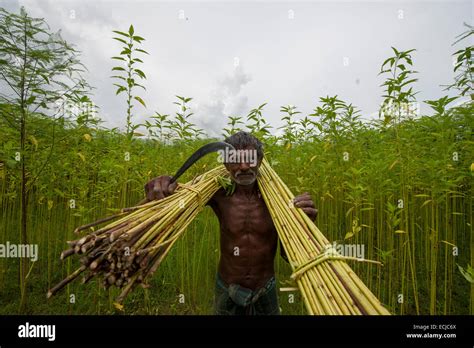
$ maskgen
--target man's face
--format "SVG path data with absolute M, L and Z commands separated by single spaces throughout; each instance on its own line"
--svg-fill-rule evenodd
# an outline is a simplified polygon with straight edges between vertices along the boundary
M 251 147 L 245 147 L 247 148 L 237 150 L 239 154 L 233 158 L 228 158 L 231 160 L 225 162 L 225 166 L 229 172 L 233 181 L 235 181 L 239 185 L 243 185 L 245 186 L 253 184 L 257 178 L 258 169 L 262 161 L 257 159 L 257 153 L 255 148 Z

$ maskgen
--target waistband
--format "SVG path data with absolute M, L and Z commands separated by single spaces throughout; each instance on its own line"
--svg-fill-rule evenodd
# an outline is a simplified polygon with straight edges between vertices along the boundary
M 248 289 L 250 288 L 243 287 L 238 284 L 230 284 L 228 285 L 224 282 L 219 273 L 217 273 L 217 285 L 227 292 L 229 296 L 237 305 L 245 307 L 253 304 L 262 296 L 274 288 L 276 285 L 275 277 L 273 275 L 264 286 L 258 289 L 254 290 Z

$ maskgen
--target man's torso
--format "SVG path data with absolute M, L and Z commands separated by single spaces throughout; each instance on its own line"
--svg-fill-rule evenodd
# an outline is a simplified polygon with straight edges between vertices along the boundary
M 257 193 L 249 195 L 235 193 L 227 196 L 222 188 L 217 192 L 209 203 L 218 217 L 220 224 L 220 236 L 221 258 L 219 264 L 219 272 L 223 280 L 228 284 L 234 283 L 250 289 L 257 289 L 264 286 L 267 281 L 274 275 L 274 257 L 277 246 L 278 236 L 269 212 L 261 195 Z

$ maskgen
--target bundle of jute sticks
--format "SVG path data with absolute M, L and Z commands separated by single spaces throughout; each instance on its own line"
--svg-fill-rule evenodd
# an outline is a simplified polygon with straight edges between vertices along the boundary
M 341 255 L 329 242 L 317 227 L 301 209 L 293 207 L 292 203 L 294 196 L 285 184 L 265 160 L 261 165 L 258 183 L 266 204 L 269 210 L 293 271 L 291 278 L 296 281 L 309 314 L 325 315 L 390 314 L 389 312 L 353 271 L 349 266 L 346 261 L 378 263 L 379 262 Z
M 156 270 L 175 243 L 221 185 L 219 179 L 227 175 L 224 166 L 220 166 L 207 172 L 186 184 L 179 184 L 174 194 L 160 200 L 156 200 L 135 207 L 125 208 L 119 213 L 110 217 L 76 228 L 75 233 L 89 230 L 110 221 L 116 220 L 102 227 L 90 232 L 80 239 L 68 242 L 70 249 L 61 252 L 61 259 L 74 255 L 79 255 L 81 266 L 59 283 L 48 291 L 48 298 L 85 272 L 82 282 L 85 283 L 97 276 L 101 276 L 104 287 L 115 286 L 123 289 L 117 300 L 119 304 L 137 284 L 147 285 L 146 280 Z
M 174 244 L 210 199 L 229 178 L 225 167 L 221 165 L 185 184 L 179 184 L 175 193 L 161 200 L 154 201 L 134 207 L 122 209 L 120 213 L 77 228 L 74 232 L 90 231 L 85 236 L 69 243 L 70 248 L 62 252 L 61 259 L 74 255 L 79 255 L 81 266 L 47 292 L 49 298 L 83 273 L 83 284 L 99 275 L 105 287 L 114 286 L 123 289 L 116 300 L 120 304 L 134 287 L 140 284 L 146 286 L 149 278 L 157 269 Z M 310 219 L 301 210 L 290 205 L 294 196 L 264 158 L 258 178 L 258 185 L 269 210 L 293 271 L 292 277 L 297 283 L 309 314 L 390 314 L 345 262 L 355 259 L 340 255 L 335 250 L 328 248 L 329 242 Z M 104 227 L 97 227 L 106 223 Z

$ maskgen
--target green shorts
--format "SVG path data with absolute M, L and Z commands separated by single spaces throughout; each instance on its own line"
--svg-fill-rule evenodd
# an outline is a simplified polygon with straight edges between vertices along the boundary
M 216 281 L 214 306 L 216 315 L 280 315 L 275 277 L 272 277 L 263 288 L 254 291 L 236 284 L 226 285 L 217 272 Z

